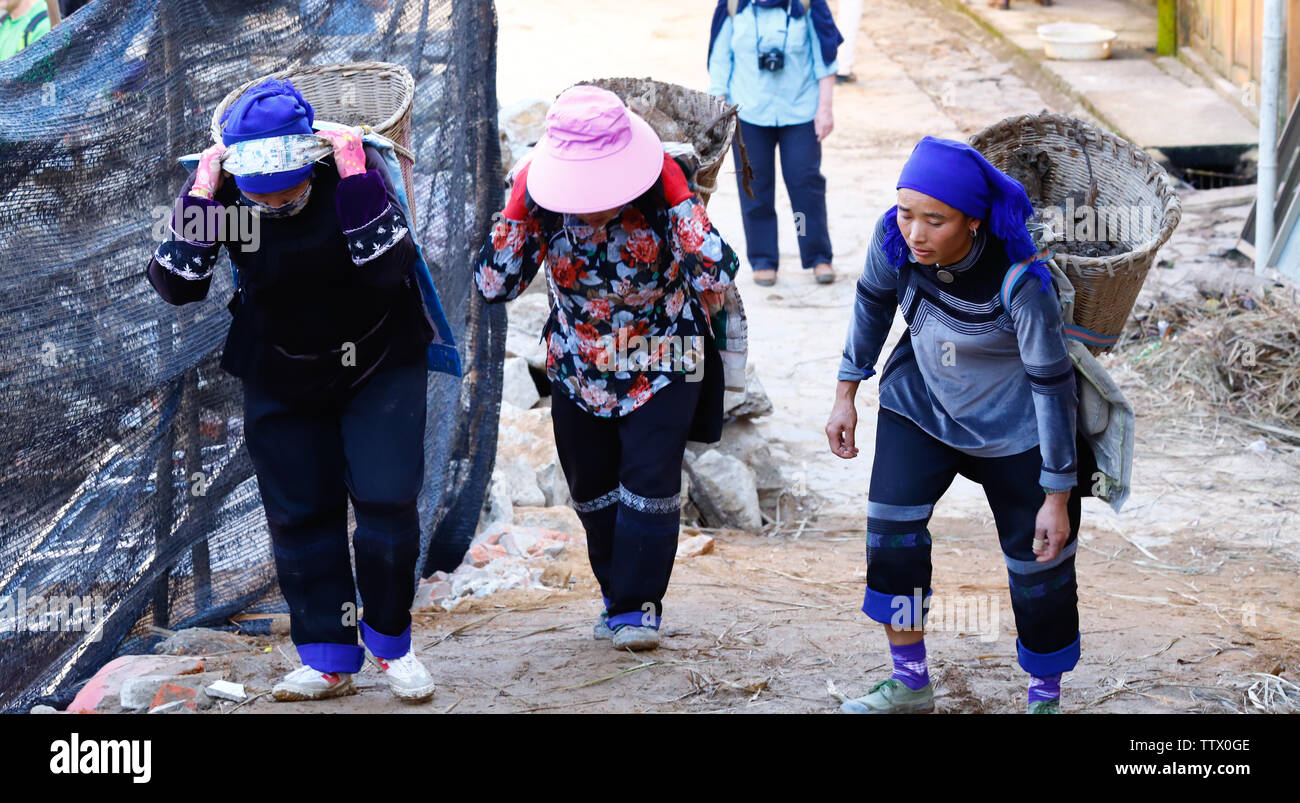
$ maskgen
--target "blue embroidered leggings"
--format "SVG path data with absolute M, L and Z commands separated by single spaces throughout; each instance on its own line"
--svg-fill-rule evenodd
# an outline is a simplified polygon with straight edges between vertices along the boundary
M 575 508 L 586 532 L 591 566 L 605 598 L 611 627 L 630 625 L 658 627 L 675 556 L 679 529 L 682 462 L 687 435 L 703 383 L 677 380 L 656 392 L 652 398 L 633 412 L 618 418 L 601 418 L 579 408 L 553 383 L 552 419 L 559 457 Z
M 1061 554 L 1051 562 L 1038 563 L 1032 549 L 1036 517 L 1045 497 L 1038 483 L 1042 457 L 1037 446 L 1020 454 L 995 458 L 977 458 L 954 449 L 925 433 L 913 421 L 882 407 L 879 413 L 868 506 L 868 573 L 863 611 L 875 621 L 908 625 L 925 615 L 924 602 L 919 613 L 916 603 L 931 595 L 931 536 L 927 526 L 935 504 L 959 473 L 982 486 L 993 513 L 1008 572 L 1011 601 L 1018 634 L 1017 649 L 1020 666 L 1032 674 L 1048 675 L 1073 669 L 1080 653 L 1077 589 L 1074 562 L 1081 506 L 1078 488 L 1071 493 L 1067 505 L 1071 534 Z

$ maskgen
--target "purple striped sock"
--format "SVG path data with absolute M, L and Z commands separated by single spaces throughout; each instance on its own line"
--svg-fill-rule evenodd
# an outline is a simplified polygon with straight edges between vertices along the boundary
M 1028 704 L 1032 706 L 1036 702 L 1060 698 L 1060 685 L 1062 674 L 1058 673 L 1052 675 L 1045 676 L 1031 675 L 1029 684 L 1028 697 Z
M 910 645 L 898 645 L 890 644 L 890 650 L 895 669 L 890 677 L 901 680 L 909 689 L 918 690 L 929 684 L 925 644 L 923 640 Z

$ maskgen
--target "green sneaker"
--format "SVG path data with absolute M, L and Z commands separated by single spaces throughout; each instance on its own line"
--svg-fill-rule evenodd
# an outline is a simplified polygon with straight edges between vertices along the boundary
M 1052 699 L 1036 701 L 1028 707 L 1028 714 L 1061 714 L 1059 699 L 1054 698 Z
M 927 713 L 934 711 L 932 684 L 928 684 L 920 689 L 912 690 L 899 680 L 891 677 L 876 683 L 865 696 L 843 702 L 840 712 L 854 714 Z

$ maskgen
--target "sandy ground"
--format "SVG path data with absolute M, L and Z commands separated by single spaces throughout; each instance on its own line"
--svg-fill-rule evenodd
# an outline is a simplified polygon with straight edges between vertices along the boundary
M 860 458 L 847 462 L 829 455 L 822 430 L 832 399 L 834 376 L 871 225 L 892 204 L 893 182 L 914 141 L 926 134 L 962 138 L 1005 116 L 1045 109 L 1084 116 L 966 20 L 931 0 L 871 0 L 858 41 L 855 83 L 836 88 L 835 129 L 824 150 L 831 228 L 841 281 L 821 287 L 799 269 L 793 226 L 784 222 L 782 281 L 773 288 L 756 288 L 746 266 L 740 281 L 751 325 L 751 357 L 777 410 L 758 423 L 779 458 L 817 494 L 821 505 L 802 536 L 720 533 L 715 553 L 679 562 L 665 605 L 664 645 L 654 653 L 619 653 L 589 635 L 600 601 L 588 569 L 575 561 L 576 584 L 568 591 L 514 591 L 479 600 L 455 613 L 418 613 L 415 628 L 417 649 L 441 684 L 434 702 L 414 709 L 396 703 L 371 668 L 359 675 L 360 695 L 325 703 L 273 704 L 264 696 L 239 713 L 299 711 L 832 711 L 828 683 L 855 696 L 887 673 L 888 655 L 880 628 L 860 613 L 865 566 L 863 531 L 876 406 L 875 382 L 858 393 Z M 1255 433 L 1218 427 L 1192 399 L 1169 399 L 1118 354 L 1103 358 L 1139 415 L 1133 494 L 1121 515 L 1094 499 L 1085 499 L 1078 557 L 1084 658 L 1064 682 L 1064 707 L 1089 712 L 1231 710 L 1241 706 L 1249 672 L 1297 672 L 1300 599 L 1294 580 L 1300 553 L 1294 527 L 1300 491 L 1297 450 L 1271 443 L 1251 451 Z M 503 105 L 530 97 L 550 98 L 575 81 L 606 75 L 649 75 L 703 89 L 710 2 L 675 0 L 646 4 L 500 0 L 499 96 Z M 959 477 L 935 511 L 935 593 L 949 604 L 978 600 L 986 615 L 977 622 L 948 619 L 927 638 L 940 711 L 1021 711 L 1026 678 L 1015 662 L 1015 626 L 992 518 L 979 486 Z M 298 663 L 290 642 L 264 639 L 247 653 L 212 658 L 208 665 L 260 692 Z M 743 255 L 737 192 L 728 167 L 709 208 L 716 224 Z M 1175 243 L 1185 256 L 1206 252 L 1222 221 L 1204 212 L 1187 219 Z M 1153 271 L 1145 295 L 1179 291 L 1172 276 Z M 900 315 L 882 359 L 903 329 Z M 777 209 L 790 208 L 781 189 Z

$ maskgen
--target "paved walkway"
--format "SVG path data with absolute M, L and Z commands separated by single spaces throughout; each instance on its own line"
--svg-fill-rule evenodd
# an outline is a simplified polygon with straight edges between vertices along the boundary
M 1017 0 L 1008 11 L 990 6 L 983 0 L 945 0 L 949 5 L 967 12 L 1039 63 L 1110 128 L 1144 148 L 1252 144 L 1258 140 L 1257 129 L 1231 100 L 1226 99 L 1175 57 L 1155 57 L 1156 21 L 1153 8 L 1117 0 L 1061 0 L 1050 6 Z M 1035 29 L 1040 25 L 1055 22 L 1095 23 L 1118 33 L 1110 59 L 1094 61 L 1059 61 L 1047 59 Z

